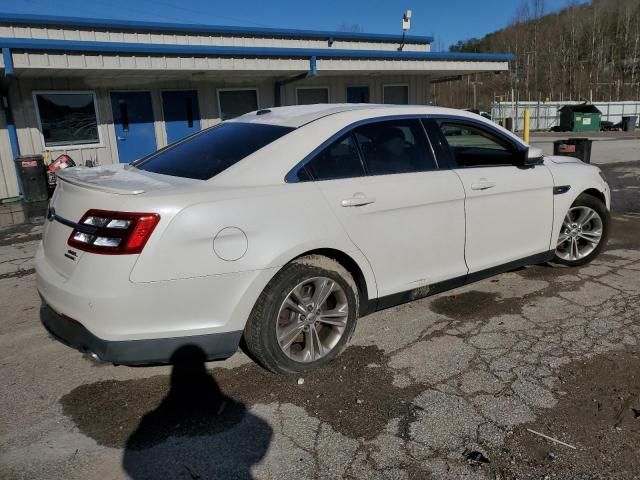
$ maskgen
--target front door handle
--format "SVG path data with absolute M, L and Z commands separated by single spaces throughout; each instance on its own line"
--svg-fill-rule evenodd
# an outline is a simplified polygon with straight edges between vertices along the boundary
M 471 189 L 474 190 L 486 190 L 492 188 L 496 186 L 496 182 L 483 181 L 479 181 L 481 182 L 474 183 L 471 185 Z
M 375 197 L 368 197 L 364 194 L 360 192 L 354 194 L 352 198 L 342 200 L 340 204 L 344 207 L 355 207 L 362 206 L 374 203 L 376 201 Z
M 127 139 L 124 137 L 118 136 L 115 138 L 119 141 L 124 141 Z

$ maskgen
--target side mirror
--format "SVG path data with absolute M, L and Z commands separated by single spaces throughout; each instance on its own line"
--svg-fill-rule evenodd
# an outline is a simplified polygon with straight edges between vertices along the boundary
M 544 161 L 544 154 L 542 149 L 534 147 L 529 147 L 529 148 L 524 159 L 524 166 L 528 167 L 531 166 L 542 165 Z

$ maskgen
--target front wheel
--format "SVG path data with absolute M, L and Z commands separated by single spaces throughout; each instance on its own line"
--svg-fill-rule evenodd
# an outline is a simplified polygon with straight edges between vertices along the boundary
M 284 267 L 270 282 L 260 296 L 245 327 L 244 342 L 250 357 L 269 370 L 279 373 L 301 372 L 321 366 L 329 362 L 340 353 L 354 332 L 358 311 L 358 289 L 349 272 L 337 262 L 329 258 L 317 255 L 310 255 L 295 260 Z
M 566 214 L 561 229 L 556 248 L 554 261 L 569 266 L 579 266 L 588 263 L 598 255 L 607 242 L 609 227 L 609 214 L 603 202 L 594 196 L 582 193 L 576 200 Z

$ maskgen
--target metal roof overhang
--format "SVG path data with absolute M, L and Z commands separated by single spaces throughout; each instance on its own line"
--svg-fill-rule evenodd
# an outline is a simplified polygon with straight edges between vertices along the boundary
M 504 62 L 512 60 L 514 55 L 509 54 L 442 52 L 386 51 L 378 50 L 317 49 L 291 48 L 249 47 L 186 45 L 107 42 L 18 38 L 0 38 L 0 47 L 12 49 L 93 53 L 120 53 L 154 55 L 171 55 L 237 57 L 306 58 L 357 59 L 421 60 L 493 61 Z
M 429 74 L 433 77 L 487 71 L 503 71 L 508 69 L 508 63 L 514 56 L 507 54 L 479 54 L 473 53 L 363 50 L 253 47 L 189 45 L 109 42 L 18 38 L 0 38 L 0 45 L 6 58 L 13 59 L 11 53 L 48 54 L 69 55 L 101 55 L 121 58 L 130 62 L 118 62 L 116 66 L 103 64 L 79 65 L 32 64 L 13 60 L 13 67 L 16 75 L 38 76 L 46 72 L 62 75 L 88 75 L 93 72 L 117 71 L 134 75 L 151 70 L 164 76 L 207 75 L 224 72 L 239 74 L 280 75 L 316 69 L 323 75 L 374 73 L 400 73 Z M 141 66 L 138 61 L 131 62 L 131 58 L 165 58 L 165 66 L 155 67 L 151 61 L 148 66 Z
M 371 41 L 399 43 L 403 41 L 412 44 L 431 44 L 434 37 L 409 35 L 403 37 L 397 34 L 376 34 L 357 32 L 344 32 L 313 30 L 244 27 L 198 24 L 140 21 L 109 19 L 83 18 L 62 16 L 47 16 L 37 15 L 0 13 L 0 23 L 23 25 L 28 26 L 32 25 L 49 26 L 57 28 L 65 27 L 86 28 L 93 28 L 109 30 L 142 31 L 149 31 L 181 33 L 248 36 L 253 37 L 324 39 L 371 42 Z

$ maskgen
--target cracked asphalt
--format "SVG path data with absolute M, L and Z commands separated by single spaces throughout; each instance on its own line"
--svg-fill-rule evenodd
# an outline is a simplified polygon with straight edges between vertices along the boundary
M 302 376 L 275 376 L 260 369 L 240 353 L 226 361 L 191 367 L 130 368 L 96 364 L 49 338 L 40 324 L 32 261 L 41 227 L 21 225 L 0 229 L 0 478 L 83 478 L 285 479 L 557 478 L 640 478 L 640 360 L 640 160 L 603 164 L 614 194 L 614 215 L 609 247 L 595 262 L 580 268 L 534 266 L 510 272 L 452 291 L 361 318 L 350 347 L 330 367 Z M 576 449 L 543 438 L 530 430 L 561 440 Z

